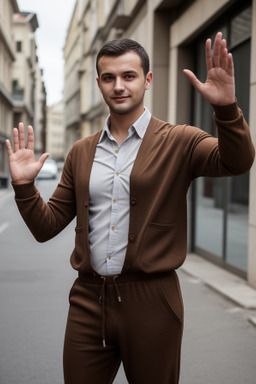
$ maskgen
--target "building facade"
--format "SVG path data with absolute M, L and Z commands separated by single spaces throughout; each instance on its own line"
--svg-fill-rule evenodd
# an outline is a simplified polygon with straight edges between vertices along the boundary
M 72 16 L 67 35 L 64 51 L 65 68 L 64 71 L 64 88 L 63 95 L 65 106 L 65 116 L 66 138 L 66 151 L 71 147 L 73 143 L 81 137 L 80 130 L 80 62 L 82 54 L 81 49 L 81 42 L 83 35 L 79 19 L 80 2 L 77 2 Z
M 38 62 L 35 37 L 35 32 L 38 27 L 37 18 L 35 14 L 28 12 L 20 12 L 17 1 L 15 0 L 0 0 L 0 187 L 7 187 L 9 183 L 9 174 L 8 157 L 5 142 L 7 138 L 11 140 L 12 134 L 12 128 L 22 121 L 26 125 L 33 124 L 35 132 L 35 153 L 39 154 L 45 151 L 46 100 L 46 92 L 43 80 L 43 74 Z
M 13 14 L 19 10 L 16 0 L 10 1 L 0 0 L 0 187 L 5 185 L 7 181 L 8 163 L 8 158 L 5 146 L 5 140 L 9 138 L 13 122 L 13 110 L 12 87 L 12 69 L 15 58 L 15 47 L 13 27 Z
M 62 101 L 61 101 L 53 105 L 47 107 L 47 118 L 46 141 L 46 152 L 50 153 L 51 156 L 57 161 L 61 161 L 64 159 L 65 147 L 65 137 L 64 114 L 64 106 Z
M 46 95 L 44 84 L 42 80 L 42 72 L 39 65 L 37 54 L 37 50 L 35 37 L 35 33 L 38 27 L 38 23 L 36 14 L 28 12 L 22 12 L 14 14 L 14 35 L 16 51 L 16 59 L 13 66 L 12 77 L 13 90 L 14 108 L 14 127 L 21 121 L 26 125 L 30 124 L 34 127 L 35 137 L 35 152 L 39 154 L 45 151 L 45 141 L 44 137 L 45 127 L 45 117 Z
M 128 0 L 77 0 L 67 37 L 65 51 L 69 43 L 69 52 L 77 52 L 72 58 L 73 64 L 65 57 L 66 71 L 72 68 L 76 83 L 76 96 L 73 107 L 68 113 L 75 111 L 74 117 L 69 115 L 69 120 L 76 119 L 75 134 L 71 135 L 72 125 L 65 128 L 73 138 L 87 136 L 102 128 L 107 112 L 96 83 L 95 57 L 98 51 L 105 42 L 117 38 L 127 37 L 139 41 L 149 53 L 153 74 L 153 86 L 150 92 L 146 93 L 145 104 L 157 118 L 174 123 L 187 123 L 195 125 L 216 136 L 215 128 L 212 123 L 212 110 L 192 88 L 182 70 L 186 68 L 192 69 L 201 80 L 205 80 L 206 72 L 204 54 L 206 38 L 214 36 L 218 31 L 222 31 L 235 62 L 236 90 L 238 102 L 249 122 L 254 143 L 256 139 L 256 110 L 253 104 L 256 94 L 256 0 Z M 246 278 L 252 286 L 256 287 L 256 196 L 254 192 L 256 187 L 255 163 L 251 172 L 243 176 L 221 179 L 200 178 L 191 186 L 188 197 L 189 225 L 189 249 Z M 70 98 L 65 97 L 66 109 Z M 69 87 L 65 80 L 65 87 Z

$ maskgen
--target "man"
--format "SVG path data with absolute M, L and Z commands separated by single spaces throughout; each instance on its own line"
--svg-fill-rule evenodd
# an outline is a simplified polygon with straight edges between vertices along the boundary
M 144 106 L 144 92 L 150 88 L 152 80 L 147 53 L 139 44 L 129 39 L 117 40 L 106 44 L 99 52 L 96 63 L 98 72 L 97 83 L 110 112 L 103 130 L 90 137 L 76 142 L 67 157 L 61 180 L 52 197 L 46 205 L 32 182 L 49 154 L 43 154 L 37 163 L 33 157 L 33 128 L 28 126 L 28 145 L 25 149 L 24 128 L 21 123 L 18 130 L 14 128 L 14 152 L 7 140 L 10 168 L 17 205 L 27 225 L 38 241 L 46 241 L 56 235 L 77 215 L 75 248 L 71 257 L 71 265 L 78 271 L 79 275 L 70 292 L 70 307 L 67 324 L 64 351 L 64 375 L 66 384 L 97 384 L 112 383 L 122 360 L 128 381 L 133 384 L 176 384 L 179 380 L 180 355 L 183 324 L 183 306 L 179 283 L 175 270 L 183 263 L 186 255 L 186 194 L 192 179 L 201 176 L 230 176 L 247 172 L 253 163 L 254 151 L 248 126 L 236 104 L 232 55 L 227 50 L 222 34 L 218 33 L 215 38 L 213 58 L 211 52 L 211 40 L 206 41 L 206 58 L 208 73 L 206 83 L 202 84 L 191 71 L 184 70 L 190 81 L 214 108 L 216 124 L 218 128 L 218 140 L 200 129 L 186 125 L 171 125 L 154 118 Z

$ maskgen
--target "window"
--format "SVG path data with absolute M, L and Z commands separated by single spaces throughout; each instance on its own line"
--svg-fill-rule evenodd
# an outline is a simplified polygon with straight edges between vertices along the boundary
M 16 51 L 18 52 L 22 52 L 22 42 L 21 41 L 17 41 L 16 44 Z

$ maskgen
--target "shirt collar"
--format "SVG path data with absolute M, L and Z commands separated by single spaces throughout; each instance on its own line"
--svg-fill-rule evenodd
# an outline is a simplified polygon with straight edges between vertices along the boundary
M 151 114 L 149 110 L 145 107 L 144 106 L 144 111 L 143 113 L 134 123 L 129 129 L 133 128 L 141 139 L 143 139 L 151 118 Z M 110 124 L 110 116 L 109 114 L 105 121 L 104 127 L 102 131 L 98 142 L 101 142 L 106 134 L 109 138 L 111 134 L 109 126 Z

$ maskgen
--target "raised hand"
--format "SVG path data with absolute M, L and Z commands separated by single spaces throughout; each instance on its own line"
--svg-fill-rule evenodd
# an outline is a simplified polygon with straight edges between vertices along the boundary
M 204 83 L 200 82 L 193 72 L 184 68 L 184 72 L 187 76 L 193 85 L 209 103 L 216 105 L 225 105 L 232 104 L 235 100 L 235 92 L 234 69 L 232 54 L 228 52 L 226 45 L 226 40 L 222 38 L 222 32 L 217 32 L 214 43 L 213 55 L 212 57 L 211 42 L 209 38 L 206 42 L 206 64 L 208 72 L 206 82 Z
M 15 128 L 13 129 L 14 147 L 14 153 L 9 140 L 6 140 L 6 144 L 9 158 L 9 164 L 11 177 L 13 182 L 20 183 L 26 183 L 34 180 L 37 175 L 42 167 L 45 161 L 49 155 L 47 152 L 43 154 L 37 162 L 34 155 L 34 135 L 32 126 L 28 126 L 28 138 L 27 147 L 25 147 L 25 140 L 24 127 L 23 123 L 19 123 L 19 129 Z

